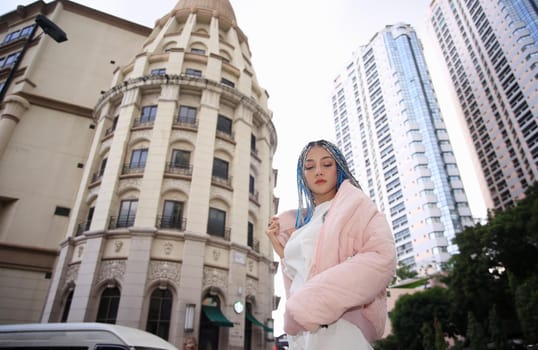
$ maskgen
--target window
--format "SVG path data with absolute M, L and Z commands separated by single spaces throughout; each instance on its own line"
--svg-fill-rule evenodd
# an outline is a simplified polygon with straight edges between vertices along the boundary
M 172 154 L 172 158 L 171 162 L 173 167 L 176 168 L 189 168 L 190 166 L 190 158 L 191 152 L 189 151 L 174 149 Z
M 156 335 L 168 341 L 168 338 L 170 323 L 173 298 L 172 294 L 168 288 L 164 289 L 159 288 L 153 291 L 151 295 L 146 330 L 147 331 Z
M 129 168 L 133 169 L 134 168 L 144 168 L 146 163 L 148 151 L 147 147 L 143 149 L 137 149 L 132 151 L 131 158 L 129 166 Z
M 65 300 L 61 318 L 60 322 L 64 323 L 67 322 L 68 316 L 70 311 L 70 307 L 72 302 L 74 291 L 75 290 L 71 290 L 67 295 Z
M 13 32 L 9 33 L 4 37 L 3 44 L 16 40 L 20 38 L 25 37 L 30 35 L 34 26 L 35 25 L 29 25 L 31 26 L 27 26 L 20 30 L 17 30 Z
M 231 81 L 227 79 L 223 78 L 221 79 L 221 83 L 230 87 L 234 88 L 235 86 L 235 84 Z
M 250 175 L 249 178 L 249 193 L 251 194 L 255 194 L 255 180 L 254 176 Z
M 204 49 L 196 48 L 191 48 L 191 52 L 193 53 L 205 55 L 206 51 Z
M 158 68 L 156 69 L 152 69 L 150 73 L 151 75 L 158 76 L 162 76 L 166 74 L 166 69 L 164 68 Z
M 140 122 L 141 124 L 154 122 L 156 116 L 157 110 L 157 106 L 155 105 L 150 105 L 152 106 L 147 106 L 143 107 L 141 113 Z
M 248 221 L 248 225 L 247 230 L 248 228 L 247 235 L 247 245 L 252 248 L 254 248 L 254 227 L 252 223 Z
M 250 145 L 251 152 L 256 153 L 257 153 L 256 136 L 253 134 L 251 134 L 251 138 Z
M 99 167 L 98 177 L 102 177 L 104 174 L 104 170 L 105 172 L 107 162 L 107 158 L 103 158 L 101 162 L 100 169 Z
M 214 158 L 213 164 L 212 175 L 213 176 L 218 178 L 227 180 L 228 178 L 228 162 L 220 159 L 218 158 Z
M 183 229 L 182 221 L 183 215 L 183 202 L 166 200 L 164 204 L 160 228 L 166 228 Z
M 117 316 L 120 298 L 120 291 L 116 286 L 111 288 L 106 288 L 101 295 L 96 321 L 97 322 L 115 324 Z
M 187 68 L 185 72 L 186 75 L 192 77 L 201 77 L 202 75 L 202 71 L 200 70 L 195 69 Z
M 126 227 L 130 227 L 134 225 L 135 220 L 138 201 L 136 200 L 122 200 L 120 207 L 120 211 L 117 222 L 117 228 Z
M 110 128 L 106 129 L 105 134 L 105 136 L 112 134 L 115 130 L 117 126 L 119 116 L 115 116 L 113 120 L 112 119 L 112 124 Z
M 225 230 L 226 212 L 215 208 L 209 208 L 209 215 L 207 229 L 207 233 L 214 236 L 225 237 Z
M 13 65 L 16 61 L 18 58 L 21 52 L 17 52 L 8 56 L 4 62 L 3 67 L 7 67 Z
M 87 219 L 85 225 L 85 231 L 88 231 L 90 229 L 91 223 L 92 222 L 94 213 L 95 207 L 90 207 L 88 211 Z
M 232 120 L 222 115 L 218 115 L 217 127 L 217 131 L 219 131 L 228 135 L 231 135 L 232 131 Z
M 188 106 L 180 106 L 178 118 L 178 122 L 180 123 L 189 124 L 195 124 L 196 122 L 196 116 L 197 112 L 196 108 Z

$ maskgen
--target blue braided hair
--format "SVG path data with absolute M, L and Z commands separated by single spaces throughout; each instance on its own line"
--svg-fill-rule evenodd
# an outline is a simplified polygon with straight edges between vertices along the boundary
M 304 173 L 304 165 L 308 152 L 314 147 L 320 147 L 327 151 L 335 161 L 337 168 L 337 192 L 342 183 L 347 179 L 349 180 L 351 184 L 360 189 L 361 188 L 358 182 L 350 171 L 346 160 L 343 154 L 335 144 L 325 140 L 311 141 L 305 146 L 299 156 L 296 171 L 297 177 L 298 201 L 298 209 L 296 215 L 296 228 L 301 227 L 309 222 L 313 214 L 313 211 L 315 207 L 314 195 L 308 187 Z

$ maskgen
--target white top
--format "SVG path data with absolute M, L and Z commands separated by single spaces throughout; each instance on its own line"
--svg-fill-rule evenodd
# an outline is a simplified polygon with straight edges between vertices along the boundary
M 315 207 L 313 215 L 309 223 L 300 228 L 292 234 L 287 243 L 284 250 L 284 272 L 292 281 L 290 289 L 290 297 L 306 283 L 307 279 L 315 252 L 320 231 L 326 214 L 332 201 L 326 201 Z M 316 350 L 339 349 L 372 349 L 359 328 L 344 319 L 340 319 L 326 328 L 321 328 L 315 332 L 304 332 L 294 336 L 288 336 L 289 350 Z
M 307 279 L 313 257 L 315 253 L 318 238 L 325 214 L 328 211 L 331 201 L 326 201 L 315 207 L 313 215 L 309 223 L 303 226 L 291 235 L 284 249 L 285 271 L 286 275 L 292 280 L 292 284 L 290 288 L 290 295 L 303 286 Z

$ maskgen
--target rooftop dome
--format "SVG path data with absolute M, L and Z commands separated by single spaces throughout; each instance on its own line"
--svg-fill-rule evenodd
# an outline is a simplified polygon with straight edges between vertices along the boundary
M 180 0 L 175 8 L 176 10 L 183 9 L 191 9 L 195 8 L 200 9 L 204 9 L 217 12 L 220 15 L 227 18 L 232 22 L 236 22 L 235 14 L 229 0 Z

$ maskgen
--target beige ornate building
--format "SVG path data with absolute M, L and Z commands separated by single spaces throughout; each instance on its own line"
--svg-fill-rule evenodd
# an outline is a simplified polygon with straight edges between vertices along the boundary
M 266 91 L 257 82 L 247 38 L 238 26 L 229 0 L 182 0 L 151 29 L 63 0 L 45 4 L 40 1 L 2 16 L 2 30 L 7 36 L 18 30 L 21 38 L 0 45 L 0 56 L 8 57 L 28 40 L 28 48 L 19 67 L 8 66 L 0 71 L 0 84 L 13 68 L 17 77 L 7 86 L 0 121 L 0 294 L 0 316 L 2 324 L 17 321 L 90 321 L 111 322 L 146 329 L 179 346 L 187 336 L 198 337 L 202 349 L 209 343 L 213 349 L 268 349 L 272 345 L 273 275 L 275 271 L 271 247 L 264 233 L 269 217 L 277 211 L 278 199 L 272 195 L 277 176 L 271 165 L 277 141 Z M 67 33 L 68 42 L 56 43 L 46 35 L 22 35 L 38 13 L 44 14 Z M 26 302 L 34 303 L 33 310 L 20 311 Z M 32 296 L 22 296 L 21 289 L 32 291 Z

